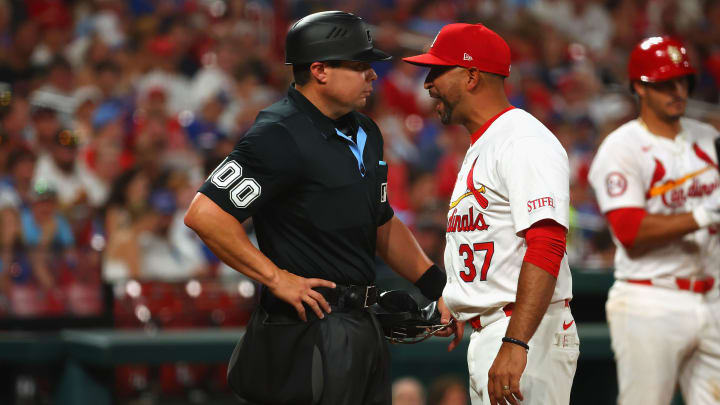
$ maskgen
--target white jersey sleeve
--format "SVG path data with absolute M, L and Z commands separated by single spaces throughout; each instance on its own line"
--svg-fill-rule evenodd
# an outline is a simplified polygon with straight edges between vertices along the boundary
M 611 136 L 602 144 L 592 162 L 588 177 L 596 195 L 600 209 L 604 213 L 620 208 L 635 207 L 646 207 L 646 182 L 643 176 L 638 160 L 638 156 L 633 153 L 634 149 L 628 146 L 635 140 L 629 139 L 622 139 L 617 136 Z
M 551 219 L 569 229 L 569 166 L 567 154 L 557 139 L 548 131 L 543 131 L 540 136 L 534 136 L 520 137 L 509 140 L 501 152 L 499 163 L 500 177 L 504 179 L 509 193 L 510 208 L 515 231 L 519 234 L 538 221 L 545 219 Z

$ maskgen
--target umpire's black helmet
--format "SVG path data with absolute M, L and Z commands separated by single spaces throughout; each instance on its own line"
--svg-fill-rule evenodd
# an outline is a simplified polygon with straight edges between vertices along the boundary
M 327 11 L 312 14 L 305 17 L 296 22 L 290 29 L 286 37 L 285 63 L 298 65 L 321 61 L 337 60 L 370 62 L 377 61 L 390 60 L 391 56 L 374 47 L 371 34 L 369 29 L 361 18 L 350 13 L 339 11 Z

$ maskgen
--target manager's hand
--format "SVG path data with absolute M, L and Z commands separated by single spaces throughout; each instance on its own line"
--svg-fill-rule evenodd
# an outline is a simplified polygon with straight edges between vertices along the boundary
M 526 366 L 527 360 L 527 351 L 523 348 L 514 344 L 507 343 L 503 343 L 488 373 L 488 392 L 491 405 L 507 405 L 505 404 L 517 405 L 524 399 L 520 389 L 520 379 Z
M 462 339 L 464 332 L 465 322 L 454 319 L 444 302 L 442 296 L 438 301 L 438 309 L 441 315 L 441 324 L 449 324 L 449 325 L 434 335 L 444 337 L 455 335 L 448 347 L 448 351 L 451 351 L 455 349 Z

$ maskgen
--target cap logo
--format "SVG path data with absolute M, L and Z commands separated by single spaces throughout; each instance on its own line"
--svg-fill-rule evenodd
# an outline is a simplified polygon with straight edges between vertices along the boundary
M 682 55 L 680 51 L 677 47 L 671 45 L 667 47 L 667 53 L 670 59 L 675 65 L 679 65 L 682 61 Z
M 432 48 L 437 40 L 438 36 L 439 36 L 440 32 L 437 33 L 430 46 Z
M 473 59 L 468 53 L 464 53 L 463 56 L 463 60 L 466 61 L 472 61 Z
M 372 39 L 371 35 L 370 30 L 366 30 L 367 38 L 368 42 L 372 43 Z

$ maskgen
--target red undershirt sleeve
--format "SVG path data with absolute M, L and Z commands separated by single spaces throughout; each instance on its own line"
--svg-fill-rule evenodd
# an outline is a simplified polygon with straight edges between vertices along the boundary
M 606 213 L 606 217 L 616 238 L 620 241 L 625 248 L 631 248 L 633 245 L 643 219 L 648 213 L 642 208 L 620 208 Z
M 523 261 L 537 266 L 546 271 L 554 277 L 557 278 L 560 266 L 565 253 L 566 243 L 566 229 L 561 225 L 551 220 L 543 220 L 532 225 L 526 232 L 525 237 L 528 247 L 525 255 Z

